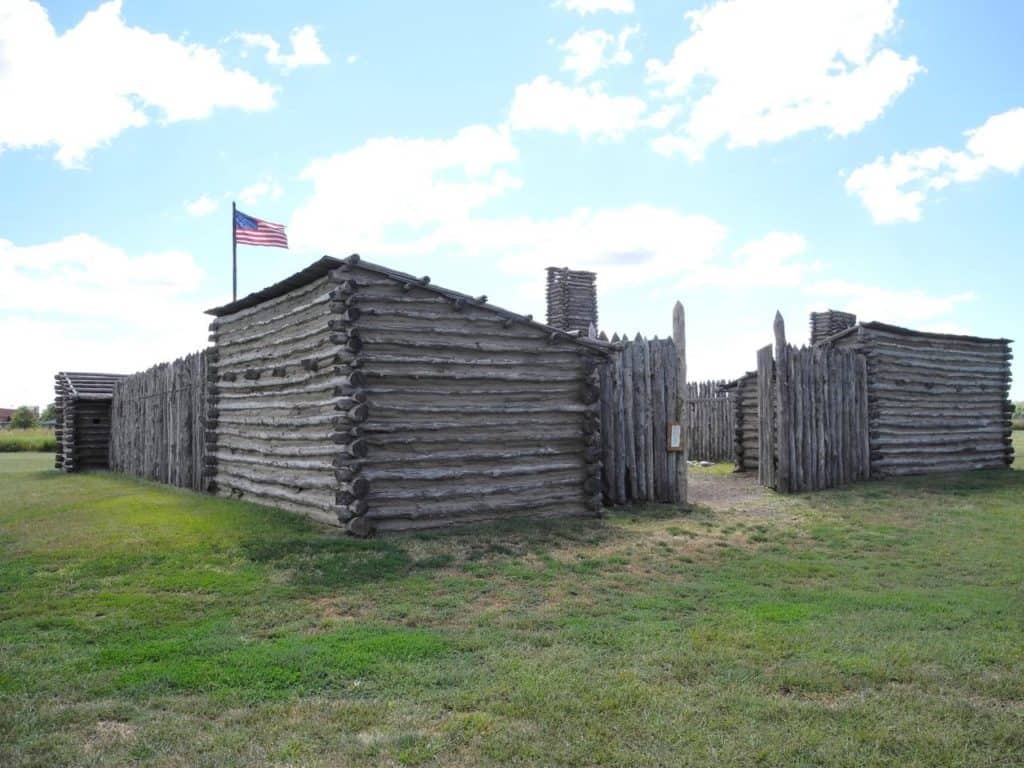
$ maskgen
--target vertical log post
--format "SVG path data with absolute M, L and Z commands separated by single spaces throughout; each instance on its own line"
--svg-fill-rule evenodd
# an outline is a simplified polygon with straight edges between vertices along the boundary
M 759 482 L 762 486 L 776 488 L 776 458 L 778 451 L 776 439 L 777 430 L 776 419 L 777 412 L 775 390 L 777 386 L 772 356 L 772 347 L 768 345 L 757 352 L 757 405 L 758 423 L 757 427 L 758 441 L 758 453 L 757 462 Z
M 679 504 L 685 507 L 688 503 L 688 480 L 687 476 L 688 464 L 688 447 L 685 440 L 687 406 L 686 402 L 687 382 L 685 326 L 685 313 L 683 305 L 677 300 L 673 310 L 673 338 L 677 354 L 676 404 L 675 411 L 676 419 L 680 425 L 683 438 L 682 450 L 679 455 L 676 468 L 677 474 L 678 500 Z
M 774 322 L 776 373 L 776 412 L 777 416 L 776 433 L 776 490 L 785 493 L 789 492 L 792 486 L 792 458 L 791 445 L 793 440 L 792 427 L 792 420 L 790 412 L 791 392 L 789 353 L 785 333 L 785 324 L 781 312 L 777 311 Z

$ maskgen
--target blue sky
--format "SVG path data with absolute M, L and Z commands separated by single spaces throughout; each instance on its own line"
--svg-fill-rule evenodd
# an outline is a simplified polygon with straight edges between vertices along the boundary
M 55 369 L 135 371 L 192 351 L 206 344 L 206 309 L 230 298 L 230 205 L 289 227 L 291 251 L 239 246 L 241 295 L 305 267 L 321 254 L 354 253 L 542 318 L 544 266 L 566 265 L 598 271 L 601 325 L 606 331 L 667 335 L 675 299 L 687 306 L 691 376 L 729 378 L 755 366 L 755 348 L 770 341 L 773 312 L 782 309 L 793 341 L 806 340 L 808 311 L 832 306 L 872 319 L 925 329 L 1022 338 L 1020 246 L 1024 232 L 1024 55 L 1019 44 L 1024 5 L 1016 2 L 969 3 L 880 0 L 737 0 L 730 2 L 575 0 L 510 3 L 440 2 L 142 3 L 0 1 L 0 314 L 7 351 L 0 381 L 0 405 L 47 402 Z

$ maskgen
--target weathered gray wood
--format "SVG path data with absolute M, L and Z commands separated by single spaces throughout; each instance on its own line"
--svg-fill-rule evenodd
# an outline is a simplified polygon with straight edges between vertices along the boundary
M 776 373 L 775 393 L 777 421 L 775 425 L 776 445 L 774 452 L 776 467 L 774 488 L 784 493 L 790 491 L 792 480 L 792 472 L 791 465 L 795 442 L 792 427 L 792 419 L 789 411 L 792 400 L 792 386 L 790 380 L 790 370 L 789 349 L 786 342 L 784 321 L 780 312 L 776 312 L 774 324 Z M 762 448 L 762 461 L 765 457 L 765 450 Z
M 206 448 L 204 433 L 206 418 L 207 357 L 205 352 L 198 352 L 170 363 L 156 366 L 144 372 L 124 378 L 115 386 L 112 403 L 111 468 L 118 471 L 177 486 L 199 490 L 203 489 Z
M 667 465 L 665 407 L 665 377 L 663 349 L 665 345 L 659 342 L 648 345 L 651 355 L 651 400 L 652 416 L 651 423 L 653 480 L 656 500 L 666 500 L 669 496 L 667 481 Z
M 653 363 L 650 342 L 642 340 L 640 348 L 643 359 L 643 370 L 641 384 L 641 396 L 644 406 L 643 430 L 645 458 L 644 466 L 645 474 L 645 485 L 649 497 L 656 500 L 658 496 L 655 480 L 655 464 L 656 460 L 653 435 L 654 427 L 653 384 Z
M 776 417 L 779 406 L 776 390 L 777 384 L 771 346 L 767 346 L 757 352 L 758 419 L 758 457 L 757 464 L 759 481 L 761 485 L 772 488 L 777 488 L 776 467 L 780 446 L 776 437 L 777 432 Z
M 684 436 L 686 432 L 686 327 L 686 311 L 681 302 L 677 301 L 672 311 L 672 339 L 676 349 L 676 419 L 682 427 Z M 689 502 L 689 491 L 687 475 L 689 448 L 684 439 L 683 449 L 676 457 L 677 502 L 685 507 Z
M 640 500 L 639 463 L 635 434 L 637 421 L 633 391 L 633 381 L 635 366 L 635 350 L 627 345 L 627 349 L 615 356 L 621 368 L 621 378 L 616 403 L 622 415 L 617 424 L 622 438 L 617 437 L 616 448 L 619 458 L 623 463 L 624 482 L 617 502 L 623 504 L 628 500 Z
M 665 418 L 666 424 L 678 421 L 679 401 L 680 391 L 678 381 L 678 350 L 674 342 L 674 332 L 673 339 L 664 346 L 666 379 L 665 384 Z M 668 491 L 668 502 L 673 503 L 680 503 L 679 467 L 680 453 L 675 451 L 668 452 L 668 433 L 666 429 L 666 448 Z M 673 312 L 673 325 L 675 325 L 675 312 Z M 685 430 L 682 435 L 685 441 Z
M 742 444 L 737 448 L 736 439 L 737 399 L 736 388 L 726 389 L 724 381 L 690 382 L 687 387 L 688 416 L 687 427 L 687 438 L 690 459 L 714 461 L 735 461 L 738 449 L 742 453 Z

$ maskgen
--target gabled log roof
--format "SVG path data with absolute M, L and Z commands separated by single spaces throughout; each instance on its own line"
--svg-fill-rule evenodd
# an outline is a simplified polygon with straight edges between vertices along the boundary
M 331 271 L 345 264 L 372 272 L 404 285 L 409 285 L 432 292 L 452 300 L 483 309 L 519 324 L 543 331 L 597 352 L 607 352 L 614 348 L 614 344 L 598 339 L 592 339 L 543 324 L 533 320 L 531 315 L 521 315 L 488 303 L 486 295 L 475 297 L 432 284 L 429 277 L 418 277 L 363 260 L 357 255 L 353 255 L 344 260 L 325 255 L 304 269 L 281 281 L 228 304 L 207 310 L 206 314 L 218 317 L 227 316 L 285 294 L 327 275 Z

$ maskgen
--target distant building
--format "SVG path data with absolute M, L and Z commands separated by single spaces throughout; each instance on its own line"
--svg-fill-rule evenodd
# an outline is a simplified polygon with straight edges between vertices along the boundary
M 0 429 L 5 429 L 9 427 L 11 419 L 16 409 L 6 408 L 0 408 Z

